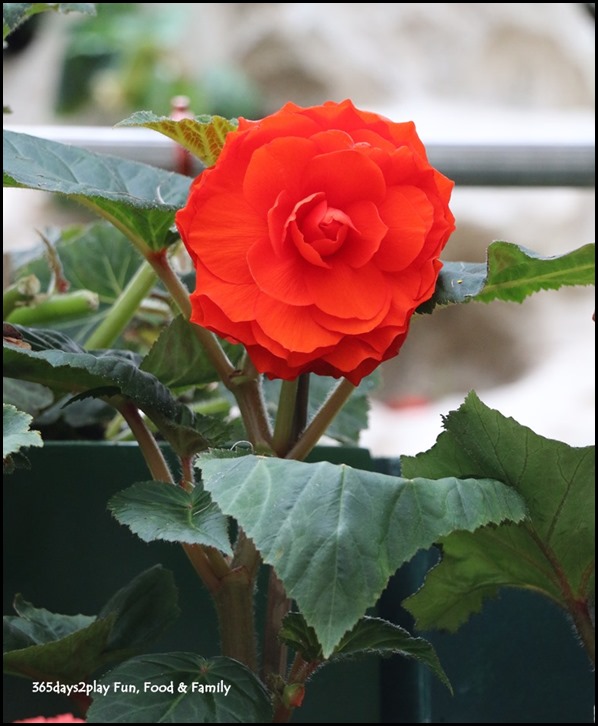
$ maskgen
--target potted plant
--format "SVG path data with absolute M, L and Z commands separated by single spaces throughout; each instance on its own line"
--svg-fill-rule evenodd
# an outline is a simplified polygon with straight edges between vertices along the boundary
M 13 132 L 4 134 L 4 179 L 7 186 L 41 189 L 81 203 L 105 222 L 46 239 L 50 274 L 45 282 L 38 262 L 30 264 L 4 295 L 4 370 L 12 403 L 4 407 L 4 464 L 8 473 L 27 465 L 26 453 L 43 443 L 24 408 L 45 412 L 38 422 L 86 423 L 107 438 L 100 448 L 73 447 L 61 462 L 66 493 L 44 487 L 67 517 L 56 534 L 85 549 L 85 538 L 103 540 L 102 553 L 112 564 L 111 583 L 148 549 L 131 545 L 130 531 L 144 542 L 176 543 L 196 578 L 194 618 L 208 627 L 191 631 L 186 619 L 182 647 L 148 654 L 148 645 L 176 618 L 177 598 L 173 575 L 161 566 L 146 567 L 127 584 L 111 587 L 97 616 L 60 614 L 30 603 L 26 591 L 15 599 L 16 614 L 6 617 L 5 672 L 31 679 L 35 693 L 70 697 L 87 722 L 284 722 L 298 717 L 313 673 L 337 661 L 372 654 L 400 654 L 428 667 L 447 689 L 451 686 L 431 644 L 372 610 L 395 571 L 421 550 L 441 541 L 445 558 L 407 605 L 424 626 L 458 627 L 499 586 L 534 587 L 566 608 L 588 650 L 594 637 L 590 606 L 593 571 L 587 548 L 593 533 L 586 506 L 592 453 L 545 440 L 488 408 L 473 393 L 446 421 L 446 431 L 431 452 L 401 460 L 401 472 L 384 473 L 372 462 L 355 467 L 316 449 L 324 434 L 344 444 L 357 443 L 372 375 L 381 362 L 399 353 L 414 313 L 432 313 L 435 306 L 498 299 L 521 300 L 538 289 L 591 283 L 592 249 L 589 245 L 557 258 L 542 258 L 511 243 L 491 244 L 486 265 L 439 262 L 455 223 L 448 205 L 452 183 L 430 165 L 412 123 L 396 123 L 343 101 L 303 109 L 291 104 L 257 122 L 213 117 L 170 119 L 144 112 L 127 119 L 126 125 L 149 127 L 174 139 L 207 167 L 197 179 Z M 114 551 L 86 516 L 99 492 L 127 536 Z M 5 4 L 4 37 L 29 16 L 55 4 Z M 121 457 L 109 476 L 91 487 L 92 473 L 109 452 Z M 95 586 L 92 564 L 77 573 L 76 595 Z M 52 577 L 62 564 L 54 558 L 43 567 Z M 47 511 L 29 487 L 33 510 Z M 580 523 L 572 550 L 571 520 Z M 118 442 L 129 435 L 137 442 L 133 447 Z

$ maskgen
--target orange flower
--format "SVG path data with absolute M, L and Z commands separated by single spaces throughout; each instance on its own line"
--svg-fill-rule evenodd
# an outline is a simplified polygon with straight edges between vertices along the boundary
M 272 378 L 293 379 L 304 372 L 348 378 L 355 385 L 385 360 L 397 354 L 406 337 L 412 312 L 433 294 L 441 263 L 438 258 L 455 224 L 448 205 L 453 183 L 431 167 L 413 123 L 395 123 L 374 113 L 357 110 L 349 100 L 304 109 L 291 103 L 259 122 L 240 119 L 238 131 L 229 133 L 217 163 L 194 181 L 186 207 L 176 214 L 177 227 L 197 269 L 196 291 L 191 295 L 193 321 L 230 341 L 244 344 L 257 369 Z
M 67 713 L 68 714 L 63 714 L 52 717 L 43 717 L 43 716 L 14 721 L 13 723 L 85 723 L 84 720 Z

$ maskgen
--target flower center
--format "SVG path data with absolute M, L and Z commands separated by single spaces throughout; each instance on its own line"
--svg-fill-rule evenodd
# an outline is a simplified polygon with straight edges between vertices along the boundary
M 329 266 L 325 259 L 336 252 L 343 244 L 349 231 L 355 228 L 349 216 L 341 210 L 333 207 L 329 207 L 324 193 L 318 192 L 305 198 L 295 206 L 286 223 L 286 233 L 299 252 L 305 259 L 314 264 L 325 267 Z

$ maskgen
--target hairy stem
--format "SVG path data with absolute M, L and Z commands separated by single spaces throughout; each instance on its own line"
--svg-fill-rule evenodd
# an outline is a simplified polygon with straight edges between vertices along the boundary
M 282 627 L 283 621 L 291 606 L 291 601 L 287 596 L 282 583 L 276 574 L 273 568 L 270 568 L 267 611 L 265 625 L 263 661 L 263 680 L 268 683 L 268 677 L 273 674 L 285 677 L 287 668 L 288 650 L 286 646 L 279 641 L 278 635 Z
M 220 581 L 218 590 L 213 595 L 217 611 L 222 651 L 222 655 L 235 659 L 243 663 L 256 674 L 258 667 L 254 617 L 254 580 L 246 569 L 242 567 L 231 571 L 227 576 Z

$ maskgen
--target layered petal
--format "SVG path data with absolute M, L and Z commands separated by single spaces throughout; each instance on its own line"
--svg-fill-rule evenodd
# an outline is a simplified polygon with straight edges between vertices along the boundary
M 176 223 L 197 270 L 196 291 L 191 295 L 192 320 L 231 341 L 243 344 L 258 370 L 268 376 L 290 380 L 305 372 L 348 378 L 355 385 L 383 361 L 397 354 L 406 338 L 413 311 L 433 294 L 441 264 L 439 256 L 455 225 L 448 205 L 453 183 L 429 165 L 424 147 L 411 123 L 396 123 L 377 114 L 357 109 L 349 100 L 306 108 L 289 103 L 278 112 L 256 122 L 240 119 L 238 130 L 229 134 L 217 163 L 194 182 L 186 207 L 176 214 Z

